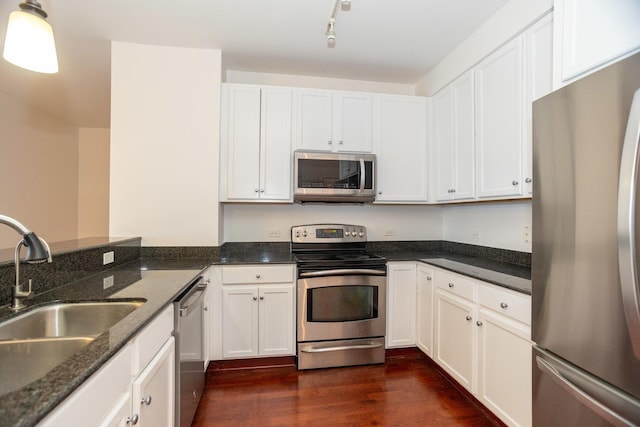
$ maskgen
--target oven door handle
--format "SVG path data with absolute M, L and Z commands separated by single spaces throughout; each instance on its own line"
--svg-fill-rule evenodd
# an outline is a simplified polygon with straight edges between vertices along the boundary
M 302 278 L 320 277 L 340 275 L 371 275 L 384 276 L 386 275 L 386 271 L 377 270 L 373 269 L 334 269 L 330 270 L 325 270 L 309 272 L 304 272 L 299 275 Z
M 318 353 L 338 351 L 343 351 L 359 349 L 370 349 L 382 347 L 382 344 L 378 343 L 370 342 L 372 343 L 365 344 L 347 345 L 341 346 L 325 347 L 321 347 L 315 348 L 311 345 L 307 346 L 302 346 L 300 349 L 301 352 L 310 353 Z

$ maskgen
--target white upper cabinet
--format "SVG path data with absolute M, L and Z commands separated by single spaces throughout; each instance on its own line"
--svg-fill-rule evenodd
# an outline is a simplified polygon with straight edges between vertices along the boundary
M 354 92 L 342 92 L 308 89 L 300 89 L 295 91 L 295 120 L 294 125 L 295 145 L 297 149 L 337 152 L 372 152 L 372 99 L 371 94 Z
M 473 72 L 468 72 L 446 87 L 433 97 L 433 109 L 432 113 L 433 123 L 433 142 L 435 157 L 435 165 L 436 197 L 437 201 L 463 200 L 475 198 L 475 177 L 474 107 Z
M 376 143 L 376 151 L 379 161 L 377 162 L 376 203 L 398 203 L 427 202 L 427 98 L 410 96 L 382 95 L 375 95 L 374 100 L 374 139 Z
M 558 88 L 606 65 L 640 48 L 640 2 L 636 0 L 555 0 L 554 5 L 555 21 L 554 52 L 556 64 L 554 75 L 554 88 Z
M 245 201 L 291 201 L 291 179 L 292 149 L 291 142 L 292 96 L 290 89 L 284 88 L 229 84 L 223 86 L 223 102 L 222 125 L 221 186 L 222 200 Z
M 553 14 L 549 13 L 524 32 L 525 53 L 525 114 L 523 162 L 524 195 L 529 197 L 532 193 L 532 174 L 533 170 L 532 163 L 532 102 L 551 92 L 553 87 L 552 82 L 553 69 L 552 65 L 553 55 Z
M 479 198 L 490 198 L 522 195 L 522 185 L 524 105 L 523 98 L 523 39 L 519 37 L 508 43 L 486 58 L 475 68 L 476 124 L 476 138 L 477 194 Z

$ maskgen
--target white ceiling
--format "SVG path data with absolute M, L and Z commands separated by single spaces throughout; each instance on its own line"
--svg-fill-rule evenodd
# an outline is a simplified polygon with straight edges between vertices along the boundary
M 327 48 L 325 32 L 333 0 L 40 0 L 54 29 L 60 66 L 59 74 L 46 75 L 25 71 L 0 59 L 0 90 L 12 96 L 25 99 L 30 103 L 80 127 L 109 127 L 110 91 L 110 40 L 171 46 L 221 49 L 224 67 L 230 70 L 317 76 L 372 81 L 414 84 L 489 17 L 505 4 L 508 0 L 352 0 L 351 11 L 339 11 L 336 21 L 336 46 L 332 49 Z M 3 0 L 0 4 L 0 36 L 3 41 L 9 12 L 17 9 L 19 0 Z

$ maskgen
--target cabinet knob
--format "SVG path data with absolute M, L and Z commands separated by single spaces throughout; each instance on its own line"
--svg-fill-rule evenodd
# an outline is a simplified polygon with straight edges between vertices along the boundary
M 260 189 L 260 193 L 264 193 L 266 191 L 264 189 Z
M 532 183 L 532 178 L 527 177 L 525 180 L 525 183 Z
M 208 306 L 204 306 L 203 309 L 204 311 L 208 311 Z
M 341 144 L 342 146 L 343 142 L 342 140 L 341 140 L 339 140 L 339 144 Z
M 480 321 L 477 321 L 476 324 L 479 328 L 480 327 L 484 324 Z
M 257 299 L 256 295 L 255 297 L 254 295 L 253 300 L 256 301 Z
M 426 276 L 426 280 L 429 281 L 433 280 L 432 279 L 431 276 Z
M 471 321 L 472 320 L 472 316 L 468 315 L 467 314 L 466 319 L 467 321 Z
M 139 419 L 138 413 L 134 415 L 129 417 L 127 417 L 126 422 L 127 425 L 135 425 L 138 423 Z
M 256 278 L 258 279 L 262 277 L 261 276 L 260 274 L 256 274 Z
M 382 195 L 382 191 L 379 191 L 378 194 L 381 195 Z
M 332 140 L 329 140 L 328 143 L 330 146 L 332 144 Z
M 454 287 L 454 283 L 448 283 L 449 288 L 453 288 Z
M 504 302 L 501 302 L 500 305 L 501 308 L 504 309 L 508 308 L 508 304 Z
M 516 186 L 520 183 L 518 181 L 514 180 L 513 182 L 512 180 L 512 185 L 515 186 Z
M 150 405 L 152 401 L 152 397 L 149 395 L 147 396 L 146 396 L 141 399 L 141 403 L 145 405 L 150 406 Z
M 259 300 L 260 298 L 260 300 L 264 300 L 264 296 L 260 296 Z
M 260 191 L 258 190 L 260 189 L 256 188 L 253 190 L 257 193 Z

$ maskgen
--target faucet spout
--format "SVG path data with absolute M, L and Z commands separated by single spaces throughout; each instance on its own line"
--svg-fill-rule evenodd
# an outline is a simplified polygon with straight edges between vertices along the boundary
M 24 307 L 22 300 L 32 295 L 31 280 L 29 280 L 29 287 L 27 291 L 23 290 L 20 281 L 20 251 L 23 246 L 27 248 L 27 253 L 23 261 L 30 263 L 40 263 L 46 261 L 50 263 L 52 262 L 51 250 L 46 241 L 38 236 L 18 221 L 8 216 L 0 214 L 0 223 L 7 225 L 15 230 L 24 237 L 17 245 L 14 253 L 15 269 L 15 284 L 13 288 L 13 302 L 11 308 L 14 310 L 18 310 Z

